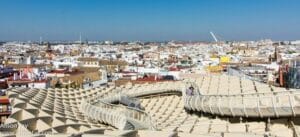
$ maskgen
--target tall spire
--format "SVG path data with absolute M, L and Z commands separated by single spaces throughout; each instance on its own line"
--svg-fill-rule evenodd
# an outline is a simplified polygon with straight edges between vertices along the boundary
M 42 37 L 40 36 L 39 44 L 41 45 L 42 43 Z
M 80 34 L 80 45 L 82 42 L 81 31 Z

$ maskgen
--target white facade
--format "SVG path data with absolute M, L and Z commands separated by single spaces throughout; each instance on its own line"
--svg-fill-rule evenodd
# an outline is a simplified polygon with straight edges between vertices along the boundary
M 52 61 L 54 68 L 58 69 L 59 68 L 67 66 L 73 68 L 73 67 L 77 67 L 78 65 L 78 63 L 72 58 L 64 58 L 60 59 L 57 60 L 53 61 Z

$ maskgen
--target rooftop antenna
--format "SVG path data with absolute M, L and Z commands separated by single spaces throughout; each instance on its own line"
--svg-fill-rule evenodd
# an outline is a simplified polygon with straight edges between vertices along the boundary
M 218 40 L 212 31 L 210 33 L 213 38 L 215 42 L 218 42 Z

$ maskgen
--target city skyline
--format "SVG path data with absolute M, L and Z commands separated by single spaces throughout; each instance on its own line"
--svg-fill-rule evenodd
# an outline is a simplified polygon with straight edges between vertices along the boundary
M 126 1 L 118 0 L 109 1 L 107 0 L 99 1 L 91 0 L 87 2 L 82 0 L 70 1 L 63 1 L 55 0 L 43 1 L 33 0 L 27 1 L 17 0 L 11 1 L 1 0 L 0 4 L 4 5 L 0 10 L 0 15 L 1 19 L 0 26 L 0 41 L 7 41 L 14 40 L 29 41 L 27 40 L 37 41 L 42 37 L 44 41 L 63 40 L 79 40 L 80 32 L 82 36 L 82 40 L 102 40 L 125 41 L 133 41 L 137 40 L 144 41 L 166 41 L 170 40 L 199 41 L 214 41 L 208 32 L 212 31 L 223 40 L 256 40 L 263 39 L 286 40 L 294 40 L 299 39 L 300 33 L 300 27 L 298 27 L 300 20 L 297 16 L 300 11 L 297 6 L 300 2 L 295 0 L 286 1 L 278 0 L 263 0 L 241 1 L 232 0 L 226 1 L 222 0 L 204 1 L 197 1 L 193 0 L 189 1 L 172 1 L 168 0 L 151 2 L 150 0 L 136 1 L 138 0 L 130 0 Z

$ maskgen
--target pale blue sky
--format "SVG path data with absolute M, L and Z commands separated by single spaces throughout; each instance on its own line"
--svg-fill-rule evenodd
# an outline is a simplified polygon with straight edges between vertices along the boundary
M 287 40 L 300 39 L 300 0 L 0 0 L 0 40 L 38 40 L 41 35 L 44 40 L 78 40 L 81 32 L 83 39 L 94 40 L 188 40 L 211 41 L 212 39 L 208 31 L 212 31 L 225 40 L 257 40 L 265 38 L 269 38 L 277 40 Z

